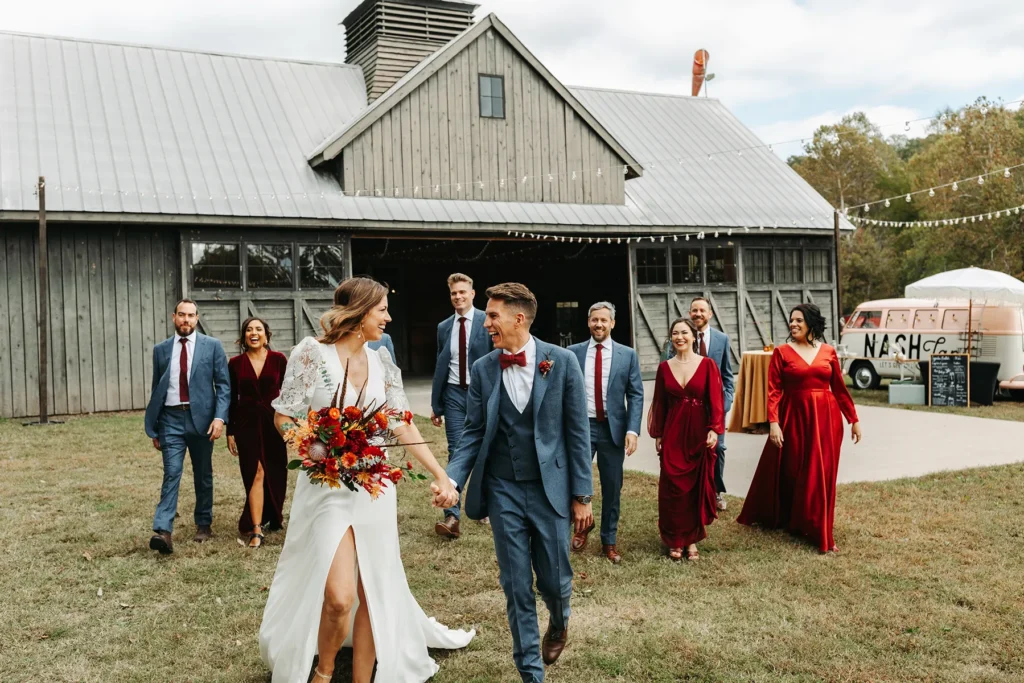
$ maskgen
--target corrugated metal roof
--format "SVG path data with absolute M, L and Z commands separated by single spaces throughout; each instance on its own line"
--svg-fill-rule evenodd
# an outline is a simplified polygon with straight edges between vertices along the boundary
M 157 216 L 380 221 L 411 229 L 422 223 L 586 227 L 611 230 L 635 227 L 733 227 L 778 221 L 780 227 L 830 227 L 830 206 L 780 160 L 764 150 L 706 163 L 691 159 L 675 166 L 660 161 L 761 143 L 717 101 L 577 88 L 570 91 L 645 168 L 644 176 L 626 182 L 626 205 L 586 205 L 342 196 L 336 178 L 313 170 L 306 161 L 308 152 L 367 109 L 364 80 L 360 69 L 347 65 L 268 59 L 0 32 L 0 212 L 36 211 L 34 187 L 38 175 L 47 176 L 47 209 L 52 212 L 146 214 Z

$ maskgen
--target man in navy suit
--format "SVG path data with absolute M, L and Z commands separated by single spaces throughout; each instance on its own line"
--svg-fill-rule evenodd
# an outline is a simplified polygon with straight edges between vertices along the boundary
M 602 503 L 601 530 L 602 554 L 615 565 L 621 561 L 621 555 L 616 548 L 624 459 L 636 451 L 643 407 L 643 386 L 638 357 L 633 349 L 613 342 L 610 334 L 615 325 L 615 306 L 603 300 L 592 305 L 587 313 L 591 340 L 568 347 L 577 357 L 584 371 L 590 434 L 590 453 L 596 453 L 601 486 Z M 580 552 L 585 548 L 590 527 L 573 536 L 572 551 Z
M 467 404 L 465 430 L 446 470 L 460 492 L 465 490 L 465 510 L 470 519 L 489 517 L 513 643 L 513 659 L 524 683 L 539 683 L 544 680 L 545 668 L 557 660 L 566 643 L 573 576 L 566 525 L 571 515 L 576 531 L 592 525 L 592 470 L 583 373 L 574 353 L 534 338 L 529 332 L 537 311 L 537 300 L 528 288 L 515 282 L 489 288 L 485 327 L 497 349 L 473 365 Z M 550 620 L 542 642 L 539 635 L 533 572 L 538 589 L 547 606 Z M 435 492 L 434 505 L 446 502 Z
M 456 313 L 439 323 L 437 333 L 437 355 L 431 397 L 432 423 L 436 426 L 444 424 L 447 438 L 449 459 L 458 446 L 464 428 L 467 394 L 472 380 L 471 369 L 474 363 L 492 350 L 490 338 L 484 328 L 484 314 L 473 306 L 475 292 L 472 279 L 461 273 L 453 273 L 447 280 L 451 302 Z M 458 503 L 444 510 L 444 520 L 435 524 L 435 532 L 442 537 L 456 539 L 460 536 L 459 521 L 460 509 Z
M 173 552 L 172 533 L 186 449 L 191 457 L 196 497 L 194 519 L 197 529 L 194 541 L 201 543 L 212 537 L 213 486 L 212 455 L 214 441 L 220 437 L 227 420 L 231 394 L 227 360 L 222 346 L 218 340 L 197 332 L 198 314 L 196 302 L 183 298 L 176 306 L 172 317 L 176 335 L 154 346 L 152 391 L 145 415 L 145 429 L 155 448 L 162 452 L 164 472 L 160 501 L 156 509 L 150 547 L 165 555 Z
M 724 404 L 726 415 L 731 409 L 734 397 L 734 378 L 730 362 L 730 341 L 728 335 L 709 326 L 713 315 L 710 302 L 703 297 L 696 297 L 691 301 L 690 316 L 698 331 L 697 339 L 698 351 L 701 355 L 711 358 L 717 364 L 722 380 Z M 716 508 L 722 512 L 728 508 L 723 496 L 726 491 L 724 480 L 725 440 L 724 434 L 719 439 L 716 447 L 717 453 L 715 465 L 715 483 L 717 494 Z

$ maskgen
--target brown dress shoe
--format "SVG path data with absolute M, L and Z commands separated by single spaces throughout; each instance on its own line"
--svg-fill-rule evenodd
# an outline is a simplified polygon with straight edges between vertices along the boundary
M 211 527 L 208 525 L 198 525 L 195 536 L 193 540 L 197 543 L 202 543 L 210 539 L 213 535 Z
M 173 545 L 171 532 L 159 530 L 154 533 L 149 542 L 149 548 L 156 550 L 161 554 L 167 555 L 173 553 Z
M 571 542 L 571 550 L 574 552 L 579 552 L 583 551 L 587 543 L 589 533 L 593 530 L 594 526 L 592 523 L 589 527 L 580 532 L 573 535 Z
M 435 524 L 435 532 L 440 536 L 454 540 L 460 538 L 459 519 L 452 515 L 446 515 L 444 521 Z
M 607 545 L 609 544 L 602 544 L 602 554 L 610 561 L 614 564 L 619 564 L 622 558 L 621 554 L 618 552 L 615 544 Z
M 545 665 L 552 665 L 558 660 L 566 644 L 567 636 L 567 629 L 555 633 L 550 622 L 542 641 L 542 655 Z

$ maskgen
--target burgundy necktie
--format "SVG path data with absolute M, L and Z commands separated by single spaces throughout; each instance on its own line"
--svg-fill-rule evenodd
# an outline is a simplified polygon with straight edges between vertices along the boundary
M 706 357 L 707 355 L 707 349 L 705 344 L 704 333 L 699 333 L 699 355 Z
M 459 387 L 465 389 L 467 385 L 466 378 L 466 367 L 467 363 L 466 354 L 466 332 L 465 325 L 466 319 L 464 316 L 459 318 L 460 325 L 459 336 Z
M 180 342 L 182 346 L 179 365 L 179 398 L 181 403 L 189 403 L 188 368 L 188 355 L 187 338 L 180 338 Z
M 513 365 L 517 365 L 521 367 L 526 367 L 527 363 L 526 358 L 525 351 L 514 354 L 501 354 L 499 357 L 499 361 L 501 369 L 504 370 Z
M 596 410 L 596 418 L 599 423 L 605 421 L 605 416 L 603 403 L 602 380 L 602 372 L 603 368 L 602 355 L 602 344 L 597 344 L 595 351 L 594 375 L 595 379 L 594 391 Z

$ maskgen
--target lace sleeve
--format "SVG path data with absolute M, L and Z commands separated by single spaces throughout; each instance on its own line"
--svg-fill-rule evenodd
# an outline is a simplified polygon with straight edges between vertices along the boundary
M 314 391 L 321 378 L 321 368 L 322 362 L 319 343 L 312 337 L 307 337 L 294 347 L 290 356 L 279 395 L 271 404 L 276 412 L 293 417 L 299 418 L 304 416 L 310 405 Z
M 389 408 L 402 412 L 410 410 L 410 405 L 404 389 L 401 371 L 392 359 L 390 354 L 386 348 L 381 347 L 377 352 L 381 361 L 384 373 L 385 393 L 387 404 Z M 393 430 L 402 424 L 400 420 L 392 419 L 390 426 Z

